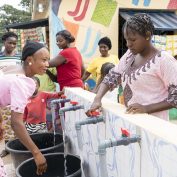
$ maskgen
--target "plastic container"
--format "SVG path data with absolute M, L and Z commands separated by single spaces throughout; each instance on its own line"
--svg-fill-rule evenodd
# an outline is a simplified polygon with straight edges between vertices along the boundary
M 54 143 L 54 134 L 52 133 L 36 133 L 38 134 L 34 134 L 30 135 L 33 141 L 37 146 L 43 154 L 49 153 L 62 152 L 64 151 L 64 147 L 62 134 L 57 133 L 55 136 L 55 146 Z M 31 158 L 32 156 L 31 152 L 27 150 L 25 146 L 19 141 L 19 139 L 9 141 L 6 145 L 6 149 L 11 155 L 14 167 L 15 167 L 16 169 L 19 164 L 27 159 Z
M 50 154 L 45 154 L 45 159 L 46 157 L 48 167 L 46 173 L 45 172 L 42 176 L 41 174 L 40 177 L 64 177 L 64 170 L 65 172 L 64 163 L 64 154 L 62 153 L 54 153 Z M 39 177 L 36 173 L 36 166 L 33 158 L 29 159 L 20 164 L 16 170 L 16 176 L 19 177 Z M 67 173 L 67 177 L 81 177 L 81 169 L 80 164 L 81 162 L 78 156 L 67 154 L 66 161 Z

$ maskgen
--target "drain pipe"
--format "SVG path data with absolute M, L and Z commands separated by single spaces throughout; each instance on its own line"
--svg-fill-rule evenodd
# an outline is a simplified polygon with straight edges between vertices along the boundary
M 110 139 L 106 140 L 105 141 L 100 143 L 98 147 L 98 152 L 100 163 L 100 177 L 108 177 L 107 167 L 106 158 L 106 149 L 112 147 L 123 145 L 126 146 L 130 144 L 138 142 L 139 143 L 141 139 L 142 138 L 138 135 L 127 136 L 126 134 L 122 134 L 122 138 L 121 136 L 119 140 Z M 122 129 L 121 130 L 123 133 Z
M 75 111 L 80 109 L 84 109 L 84 106 L 82 105 L 78 105 L 78 103 L 73 101 L 70 101 L 70 103 L 72 106 L 60 108 L 59 112 L 62 128 L 64 132 L 65 130 L 65 119 L 64 121 L 65 117 L 64 119 L 64 113 L 70 111 Z
M 81 126 L 83 125 L 92 124 L 96 124 L 100 122 L 104 122 L 104 118 L 101 114 L 100 116 L 98 112 L 98 115 L 97 112 L 92 112 L 92 116 L 91 118 L 87 118 L 83 120 L 79 121 L 78 120 L 75 124 L 75 127 L 77 135 L 78 142 L 78 146 L 81 151 L 83 150 L 83 145 L 81 133 Z

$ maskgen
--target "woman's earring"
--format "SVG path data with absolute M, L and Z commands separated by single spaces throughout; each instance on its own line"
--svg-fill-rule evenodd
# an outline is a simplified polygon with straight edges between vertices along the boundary
M 29 62 L 29 66 L 33 65 L 31 64 L 33 63 Z

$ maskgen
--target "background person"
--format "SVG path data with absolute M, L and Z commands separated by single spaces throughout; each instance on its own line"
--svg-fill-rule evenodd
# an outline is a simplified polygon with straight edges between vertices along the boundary
M 104 37 L 100 39 L 98 43 L 99 49 L 101 56 L 92 60 L 90 64 L 88 66 L 82 78 L 83 81 L 86 81 L 91 74 L 94 75 L 96 72 L 96 81 L 97 83 L 99 79 L 101 74 L 101 68 L 104 63 L 109 62 L 114 64 L 118 64 L 119 61 L 117 56 L 115 55 L 113 55 L 109 54 L 109 50 L 111 50 L 112 46 L 111 40 L 108 37 Z
M 100 85 L 104 78 L 109 72 L 111 69 L 115 67 L 116 66 L 112 63 L 107 62 L 103 64 L 101 68 L 101 75 L 98 81 L 96 86 L 92 91 L 92 92 L 97 93 L 99 89 Z M 114 91 L 110 92 L 108 92 L 103 96 L 115 102 L 118 102 L 118 89 L 114 89 Z
M 81 78 L 84 71 L 84 68 L 81 54 L 80 53 L 77 49 L 76 47 L 71 47 L 71 42 L 72 44 L 75 40 L 75 39 L 68 30 L 64 30 L 59 32 L 56 35 L 56 39 L 58 47 L 63 50 L 59 53 L 60 54 L 53 59 L 49 61 L 49 66 L 52 67 L 56 67 L 57 71 L 57 82 L 58 82 L 60 86 L 60 90 L 61 90 L 65 87 L 82 87 L 83 89 L 83 83 Z
M 4 45 L 4 50 L 0 52 L 0 57 L 15 56 L 20 57 L 20 53 L 19 55 L 16 48 L 17 47 L 18 37 L 16 33 L 12 32 L 8 32 L 4 34 L 1 39 L 2 39 L 2 41 Z
M 3 45 L 4 43 L 4 49 L 1 53 L 0 51 L 0 66 L 3 67 L 5 66 L 3 65 L 13 65 L 15 68 L 17 64 L 21 62 L 16 60 L 20 60 L 20 54 L 17 53 L 17 48 L 16 50 L 18 39 L 18 37 L 16 33 L 12 32 L 8 32 L 4 34 L 3 33 L 2 39 Z M 3 138 L 5 142 L 5 144 L 10 140 L 14 138 L 15 136 L 13 131 L 11 127 L 11 113 L 10 106 L 8 106 L 4 108 L 1 108 L 1 112 L 3 121 L 2 120 L 3 134 Z M 8 151 L 6 151 L 5 149 L 1 151 L 0 157 L 5 157 L 8 153 L 9 155 Z M 9 60 L 10 59 L 12 60 Z

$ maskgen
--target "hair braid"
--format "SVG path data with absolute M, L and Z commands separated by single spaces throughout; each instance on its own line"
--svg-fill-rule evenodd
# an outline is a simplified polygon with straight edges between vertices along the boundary
M 154 26 L 152 21 L 149 15 L 148 15 L 144 13 L 139 13 L 141 14 L 136 14 L 127 19 L 127 21 L 126 21 L 124 26 L 123 29 L 129 29 L 133 31 L 138 33 L 143 36 L 146 36 L 147 32 L 150 32 L 152 37 L 154 30 Z

